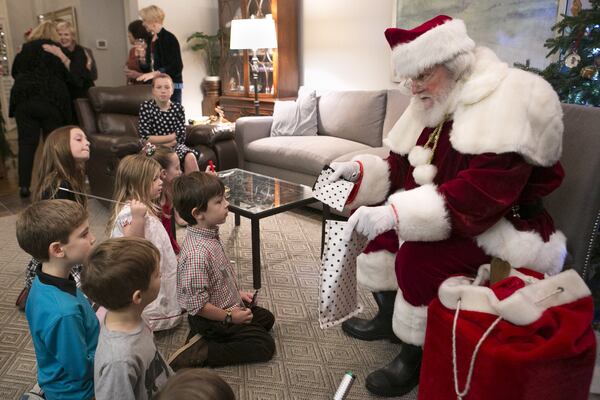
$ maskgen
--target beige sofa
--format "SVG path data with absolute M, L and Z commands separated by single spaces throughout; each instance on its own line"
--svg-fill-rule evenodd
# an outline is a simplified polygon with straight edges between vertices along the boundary
M 321 95 L 317 98 L 318 136 L 269 136 L 273 117 L 243 117 L 236 121 L 236 139 L 238 150 L 240 167 L 250 171 L 312 186 L 323 166 L 335 161 L 347 161 L 357 154 L 371 153 L 384 157 L 390 152 L 381 143 L 409 103 L 409 98 L 396 90 L 381 90 L 377 91 L 354 91 L 332 92 Z

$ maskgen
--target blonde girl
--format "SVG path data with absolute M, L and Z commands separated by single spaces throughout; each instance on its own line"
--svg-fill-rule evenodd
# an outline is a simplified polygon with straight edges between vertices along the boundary
M 146 307 L 142 314 L 153 331 L 169 329 L 177 325 L 181 320 L 181 310 L 177 303 L 176 292 L 176 280 L 177 260 L 168 235 L 160 220 L 160 211 L 159 202 L 163 188 L 163 183 L 161 178 L 162 168 L 157 161 L 144 154 L 128 155 L 121 160 L 117 169 L 113 199 L 116 201 L 107 227 L 111 237 L 136 236 L 145 238 L 153 243 L 159 249 L 161 256 L 160 264 L 161 280 L 160 290 L 157 299 Z
M 68 125 L 54 130 L 49 135 L 44 143 L 41 161 L 36 171 L 38 184 L 34 192 L 33 200 L 37 201 L 49 199 L 65 199 L 75 201 L 87 207 L 86 196 L 62 190 L 60 188 L 66 189 L 80 193 L 85 193 L 85 164 L 90 155 L 90 143 L 80 127 L 72 125 Z M 19 295 L 15 306 L 24 309 L 29 289 L 36 275 L 37 268 L 40 264 L 38 260 L 32 258 L 27 267 L 26 274 L 25 287 Z M 81 266 L 77 266 L 71 271 L 78 285 Z
M 163 188 L 160 200 L 161 214 L 161 221 L 170 238 L 173 249 L 176 254 L 179 254 L 180 248 L 176 240 L 174 220 L 176 213 L 173 208 L 172 199 L 172 185 L 175 178 L 179 177 L 182 173 L 178 156 L 173 149 L 162 146 L 156 147 L 148 143 L 143 151 L 161 164 L 162 172 L 161 176 L 163 183 Z

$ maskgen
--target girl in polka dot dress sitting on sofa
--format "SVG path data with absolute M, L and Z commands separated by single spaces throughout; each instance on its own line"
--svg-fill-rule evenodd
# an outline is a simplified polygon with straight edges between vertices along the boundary
M 143 102 L 140 107 L 139 116 L 139 133 L 142 139 L 147 141 L 155 145 L 160 145 L 173 148 L 177 154 L 183 168 L 184 173 L 187 174 L 194 171 L 198 171 L 197 152 L 184 144 L 186 136 L 185 121 L 185 112 L 183 106 L 179 103 L 170 101 L 170 98 L 173 93 L 174 88 L 172 80 L 167 74 L 160 74 L 153 79 L 152 86 L 153 99 Z

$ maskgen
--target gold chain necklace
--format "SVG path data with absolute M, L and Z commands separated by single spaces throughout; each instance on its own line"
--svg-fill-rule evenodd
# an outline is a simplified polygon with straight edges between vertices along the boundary
M 424 148 L 428 148 L 431 149 L 431 155 L 429 159 L 428 163 L 431 164 L 439 139 L 442 128 L 446 121 L 448 117 L 449 116 L 445 116 L 443 120 L 436 127 L 429 136 L 428 140 L 424 146 Z

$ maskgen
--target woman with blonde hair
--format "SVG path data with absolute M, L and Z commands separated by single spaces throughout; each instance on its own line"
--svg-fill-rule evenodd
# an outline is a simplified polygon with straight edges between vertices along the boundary
M 62 47 L 54 48 L 49 51 L 61 58 L 61 53 L 70 60 L 69 69 L 74 78 L 73 83 L 69 85 L 70 92 L 72 100 L 79 98 L 85 98 L 90 87 L 94 86 L 94 82 L 97 78 L 97 70 L 95 61 L 91 50 L 78 44 L 76 40 L 76 32 L 74 27 L 70 22 L 62 20 L 57 20 L 56 26 L 59 37 L 59 41 Z
M 54 47 L 58 47 L 58 35 L 54 23 L 46 20 L 32 31 L 22 49 L 16 56 L 13 63 L 12 72 L 14 84 L 11 90 L 9 106 L 9 116 L 16 119 L 18 135 L 18 168 L 20 192 L 20 197 L 28 197 L 30 193 L 30 187 L 34 157 L 39 140 L 40 130 L 46 138 L 53 130 L 70 122 L 72 117 L 71 99 L 67 82 L 71 81 L 72 77 L 67 68 L 70 62 L 66 56 L 62 59 L 45 50 Z
M 153 79 L 161 74 L 166 74 L 170 76 L 173 82 L 174 90 L 170 99 L 175 102 L 181 103 L 183 84 L 182 73 L 183 65 L 179 43 L 176 37 L 170 32 L 163 28 L 163 24 L 165 16 L 164 11 L 155 5 L 151 5 L 140 10 L 139 14 L 142 20 L 144 27 L 153 35 L 150 46 L 152 65 L 152 72 L 145 73 L 137 78 L 137 81 L 146 82 Z
M 161 282 L 158 297 L 145 308 L 142 314 L 153 331 L 163 330 L 172 328 L 179 324 L 181 320 L 182 313 L 177 301 L 176 285 L 177 260 L 169 237 L 160 219 L 160 207 L 158 203 L 162 193 L 163 184 L 161 177 L 163 171 L 159 162 L 153 159 L 149 153 L 125 156 L 120 162 L 116 174 L 113 198 L 116 202 L 113 208 L 107 228 L 111 237 L 135 236 L 144 238 L 150 241 L 157 247 L 161 254 L 160 261 Z

